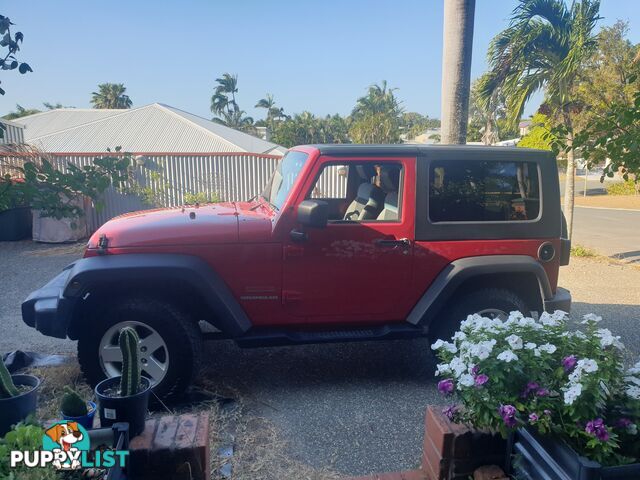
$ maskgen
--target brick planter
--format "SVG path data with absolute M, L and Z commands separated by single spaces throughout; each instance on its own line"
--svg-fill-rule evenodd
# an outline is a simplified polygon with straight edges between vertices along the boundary
M 187 414 L 176 416 L 169 416 L 157 417 L 147 420 L 145 429 L 142 434 L 131 439 L 130 446 L 130 462 L 131 478 L 138 480 L 156 480 L 160 479 L 183 480 L 207 480 L 211 479 L 209 444 L 209 418 L 205 412 L 198 415 Z
M 493 434 L 470 429 L 466 426 L 450 422 L 441 412 L 441 407 L 429 406 L 426 413 L 422 468 L 429 480 L 465 480 L 473 476 L 474 470 L 481 466 L 492 464 L 504 466 L 507 448 L 506 441 L 497 433 Z
M 498 433 L 494 434 L 470 429 L 463 425 L 451 423 L 442 413 L 442 407 L 434 406 L 429 406 L 426 411 L 422 466 L 419 470 L 371 475 L 352 480 L 466 480 L 474 477 L 474 471 L 479 467 L 487 465 L 498 465 L 503 468 L 507 457 L 507 443 Z M 479 476 L 476 478 L 492 478 L 485 476 Z

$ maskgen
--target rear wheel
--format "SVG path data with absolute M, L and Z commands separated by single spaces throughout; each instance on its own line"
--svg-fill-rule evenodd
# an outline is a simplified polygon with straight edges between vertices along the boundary
M 142 375 L 149 379 L 155 394 L 160 397 L 169 397 L 183 392 L 188 386 L 199 369 L 202 347 L 201 335 L 196 323 L 172 304 L 152 298 L 132 298 L 123 301 L 109 308 L 93 323 L 81 333 L 78 342 L 78 357 L 81 368 L 89 383 L 93 385 L 106 378 L 121 375 L 122 357 L 118 344 L 119 331 L 126 326 L 132 327 L 139 333 L 139 356 Z
M 511 311 L 519 311 L 526 315 L 530 315 L 530 310 L 523 299 L 514 291 L 501 288 L 487 288 L 473 291 L 453 300 L 455 303 L 445 311 L 445 315 L 435 320 L 431 326 L 429 338 L 433 342 L 438 339 L 449 340 L 459 328 L 461 322 L 469 315 L 476 313 L 486 317 L 506 319 Z

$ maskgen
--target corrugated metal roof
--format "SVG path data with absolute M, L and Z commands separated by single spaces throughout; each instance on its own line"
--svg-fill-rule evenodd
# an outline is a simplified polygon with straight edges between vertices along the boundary
M 124 110 L 74 109 L 58 109 L 21 118 L 21 123 L 25 124 L 25 141 L 47 152 L 104 152 L 108 148 L 121 146 L 123 150 L 133 152 L 245 152 L 282 154 L 287 150 L 278 145 L 215 123 L 184 111 L 165 105 L 155 103 L 146 106 Z

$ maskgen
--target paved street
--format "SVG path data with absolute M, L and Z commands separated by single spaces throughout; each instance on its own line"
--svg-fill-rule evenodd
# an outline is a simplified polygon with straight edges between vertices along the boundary
M 573 244 L 590 248 L 604 255 L 619 258 L 628 262 L 640 263 L 640 211 L 627 211 L 608 209 L 599 209 L 584 207 L 576 207 L 574 215 L 574 232 Z
M 316 468 L 330 467 L 344 474 L 361 474 L 377 471 L 396 471 L 415 467 L 419 464 L 425 406 L 430 403 L 442 403 L 433 378 L 434 362 L 426 340 L 416 340 L 241 350 L 231 342 L 213 342 L 207 345 L 207 363 L 213 385 L 241 397 L 248 413 L 264 417 L 271 421 L 290 445 L 288 454 Z M 78 256 L 81 247 L 35 245 L 30 242 L 0 243 L 1 284 L 0 317 L 3 334 L 0 338 L 0 353 L 18 348 L 46 352 L 75 352 L 75 342 L 50 339 L 25 326 L 20 319 L 19 304 L 28 292 L 44 283 L 69 262 Z M 561 271 L 560 284 L 572 290 L 575 315 L 595 312 L 603 316 L 605 325 L 624 338 L 630 355 L 640 355 L 640 270 L 629 266 L 611 265 L 603 261 L 578 258 Z

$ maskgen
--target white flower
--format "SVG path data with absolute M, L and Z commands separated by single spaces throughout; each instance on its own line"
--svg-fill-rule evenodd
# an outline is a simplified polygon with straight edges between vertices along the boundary
M 497 356 L 497 359 L 508 363 L 512 361 L 513 360 L 518 360 L 518 356 L 511 350 L 506 350 L 502 352 Z
M 579 330 L 574 332 L 574 336 L 579 339 L 581 339 L 583 340 L 587 338 L 586 334 L 584 334 L 581 330 L 580 332 Z
M 524 346 L 525 349 L 530 350 L 536 349 L 537 345 L 537 344 L 531 342 L 527 342 Z
M 552 354 L 558 349 L 555 345 L 548 343 L 541 345 L 538 348 L 539 351 L 544 352 L 551 354 Z
M 444 349 L 449 352 L 452 353 L 457 353 L 457 348 L 453 343 L 442 341 L 444 340 L 439 339 L 431 346 L 432 350 L 437 350 Z
M 582 359 L 577 361 L 576 369 L 581 370 L 587 373 L 592 373 L 597 371 L 598 370 L 598 366 L 596 361 L 591 359 Z
M 625 377 L 625 381 L 630 384 L 634 384 L 638 386 L 640 386 L 640 378 L 633 376 L 627 376 L 629 377 Z
M 454 357 L 451 362 L 450 361 L 449 367 L 454 374 L 456 378 L 460 377 L 466 370 L 467 372 L 467 366 L 464 362 L 463 360 L 458 357 Z
M 630 397 L 637 400 L 640 400 L 640 387 L 633 385 L 629 386 L 628 386 L 626 390 L 626 394 Z
M 451 373 L 451 369 L 449 364 L 445 363 L 441 363 L 443 364 L 438 364 L 436 367 L 436 371 L 435 375 L 437 376 L 444 375 Z
M 628 425 L 626 429 L 627 433 L 631 435 L 637 435 L 638 433 L 638 429 L 637 424 L 633 423 L 629 425 Z
M 573 372 L 568 376 L 570 382 L 572 383 L 576 383 L 580 381 L 582 377 L 582 370 L 577 368 L 575 368 Z
M 583 320 L 580 324 L 584 324 L 595 323 L 593 324 L 599 323 L 602 319 L 602 317 L 594 314 L 590 313 L 583 316 Z
M 609 329 L 598 329 L 594 334 L 600 339 L 600 343 L 601 347 L 605 348 L 609 346 L 614 346 L 620 349 L 624 348 L 623 344 L 620 341 L 620 336 L 614 336 Z
M 523 348 L 523 342 L 522 338 L 514 334 L 511 335 L 505 338 L 508 343 L 513 350 L 518 350 Z
M 640 374 L 640 361 L 638 361 L 634 366 L 629 369 L 628 369 L 627 373 L 631 375 L 636 375 Z
M 457 388 L 460 388 L 460 386 L 469 387 L 473 386 L 475 382 L 474 378 L 472 375 L 468 374 L 464 374 L 459 377 L 458 382 L 459 387 Z
M 564 390 L 564 403 L 567 405 L 572 405 L 575 401 L 582 393 L 582 384 L 578 383 L 574 383 L 569 387 Z
M 481 360 L 487 359 L 491 353 L 496 341 L 495 339 L 491 339 L 493 340 L 478 342 L 477 344 L 473 344 L 469 347 L 468 352 L 471 357 L 476 357 Z
M 559 326 L 566 317 L 567 313 L 560 310 L 557 310 L 550 314 L 547 312 L 543 312 L 540 317 L 540 321 L 543 325 L 548 326 L 553 326 L 551 327 Z
M 467 337 L 467 336 L 464 332 L 460 331 L 458 331 L 452 336 L 453 340 L 458 341 L 462 341 L 466 339 Z

